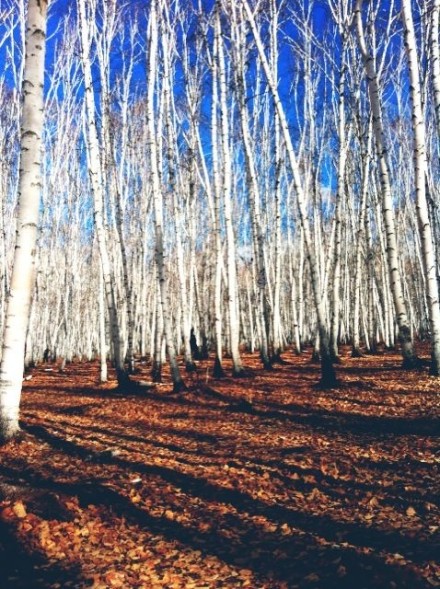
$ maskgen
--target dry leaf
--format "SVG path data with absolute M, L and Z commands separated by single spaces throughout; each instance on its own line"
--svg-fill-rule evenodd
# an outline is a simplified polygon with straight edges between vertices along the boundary
M 13 504 L 12 508 L 13 512 L 17 518 L 21 519 L 26 518 L 27 514 L 26 510 L 22 501 L 17 501 Z

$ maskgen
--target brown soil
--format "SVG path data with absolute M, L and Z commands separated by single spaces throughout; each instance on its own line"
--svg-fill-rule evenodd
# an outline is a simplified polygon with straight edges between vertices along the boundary
M 271 589 L 317 588 L 326 589 L 412 589 L 440 587 L 440 495 L 440 408 L 439 379 L 430 378 L 427 371 L 403 372 L 396 352 L 351 360 L 348 348 L 336 370 L 342 385 L 336 390 L 321 391 L 314 386 L 319 377 L 318 367 L 310 362 L 310 352 L 298 357 L 286 352 L 287 364 L 277 365 L 272 373 L 261 370 L 257 355 L 245 355 L 246 378 L 212 380 L 207 363 L 198 363 L 198 371 L 185 376 L 189 391 L 175 396 L 168 384 L 140 390 L 129 397 L 97 384 L 98 364 L 73 363 L 62 374 L 44 365 L 34 370 L 32 379 L 25 382 L 22 404 L 22 438 L 0 449 L 0 560 L 3 589 L 69 588 L 221 589 L 230 588 Z M 148 380 L 148 367 L 143 366 L 138 379 Z

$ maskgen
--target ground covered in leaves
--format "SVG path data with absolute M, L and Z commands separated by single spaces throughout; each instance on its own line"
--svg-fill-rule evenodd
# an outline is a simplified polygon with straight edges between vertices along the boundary
M 322 392 L 314 386 L 318 379 L 318 367 L 310 362 L 310 352 L 300 357 L 285 353 L 286 364 L 264 373 L 256 355 L 244 357 L 248 370 L 246 378 L 213 380 L 206 365 L 200 362 L 197 373 L 187 376 L 188 392 L 175 396 L 167 384 L 127 397 L 97 384 L 98 366 L 92 363 L 73 363 L 63 373 L 42 364 L 25 383 L 22 405 L 23 439 L 0 448 L 0 556 L 2 588 L 78 588 L 212 589 L 216 588 L 285 589 L 407 589 L 440 587 L 440 440 L 440 387 L 426 371 L 401 373 L 399 355 L 391 352 L 352 360 L 347 349 L 337 370 L 341 388 Z M 149 369 L 145 365 L 139 378 L 146 378 Z

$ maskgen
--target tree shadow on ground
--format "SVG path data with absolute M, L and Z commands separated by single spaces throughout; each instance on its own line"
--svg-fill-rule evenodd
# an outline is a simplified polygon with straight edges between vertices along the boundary
M 46 589 L 57 587 L 77 589 L 86 585 L 81 573 L 81 568 L 79 564 L 59 564 L 50 562 L 41 554 L 37 552 L 30 552 L 23 547 L 17 536 L 13 527 L 0 520 L 0 555 L 1 589 Z
M 132 472 L 158 476 L 189 495 L 198 497 L 209 502 L 213 501 L 232 506 L 237 510 L 255 517 L 262 516 L 280 525 L 285 524 L 314 536 L 318 536 L 328 542 L 347 543 L 354 546 L 392 553 L 397 552 L 415 562 L 424 562 L 438 558 L 440 546 L 434 539 L 430 542 L 423 538 L 412 538 L 392 529 L 383 530 L 372 526 L 350 521 L 339 521 L 328 515 L 314 515 L 279 505 L 252 498 L 248 493 L 214 484 L 206 480 L 167 467 L 147 464 L 109 455 L 103 456 L 100 452 L 94 453 L 76 443 L 53 435 L 43 428 L 34 426 L 24 428 L 30 433 L 68 455 L 86 457 L 90 461 L 117 465 Z
M 415 417 L 411 418 L 382 416 L 368 416 L 360 414 L 327 410 L 294 403 L 282 404 L 266 401 L 253 403 L 221 393 L 210 387 L 204 387 L 200 392 L 218 400 L 229 403 L 228 407 L 221 409 L 228 412 L 241 413 L 281 421 L 288 421 L 311 426 L 315 428 L 363 436 L 367 434 L 371 437 L 386 435 L 414 435 L 440 437 L 440 419 L 428 417 Z
M 215 519 L 210 520 L 210 531 L 201 531 L 195 526 L 182 524 L 163 515 L 153 516 L 144 509 L 132 503 L 128 498 L 99 482 L 91 481 L 80 483 L 59 483 L 30 471 L 25 475 L 36 486 L 67 495 L 73 495 L 79 498 L 80 504 L 85 507 L 91 504 L 101 506 L 130 523 L 136 525 L 149 534 L 158 535 L 169 541 L 177 541 L 193 550 L 198 550 L 205 555 L 214 555 L 229 564 L 251 570 L 261 577 L 262 581 L 289 583 L 289 587 L 301 582 L 301 587 L 319 587 L 323 589 L 351 589 L 355 586 L 359 589 L 377 589 L 390 586 L 392 582 L 401 589 L 424 589 L 429 586 L 409 570 L 386 563 L 383 555 L 355 552 L 354 547 L 343 543 L 330 545 L 315 537 L 315 532 L 303 529 L 305 521 L 290 523 L 294 529 L 282 528 L 287 523 L 274 517 L 274 531 L 268 531 L 248 517 L 255 515 L 264 515 L 266 508 L 254 509 L 255 513 L 249 513 L 248 508 L 259 504 L 241 493 L 226 491 L 227 497 L 221 494 L 226 490 L 216 489 L 213 493 L 203 481 L 175 473 L 178 485 L 186 481 L 184 491 L 205 499 L 224 501 L 243 512 L 215 513 Z M 269 513 L 270 517 L 279 514 Z M 14 473 L 10 468 L 9 475 Z
M 327 495 L 336 498 L 341 498 L 341 486 L 347 489 L 347 494 L 358 493 L 367 493 L 382 494 L 384 490 L 374 473 L 388 474 L 394 481 L 386 489 L 386 504 L 392 504 L 404 509 L 417 503 L 429 501 L 434 504 L 439 504 L 440 499 L 437 493 L 419 488 L 417 484 L 422 469 L 433 478 L 440 468 L 437 464 L 424 464 L 414 460 L 396 461 L 382 459 L 377 460 L 358 458 L 360 477 L 356 478 L 352 475 L 348 481 L 322 472 L 319 468 L 292 463 L 288 458 L 294 456 L 299 459 L 313 456 L 318 465 L 324 452 L 309 445 L 294 446 L 272 449 L 273 458 L 261 458 L 258 446 L 249 443 L 237 453 L 236 445 L 230 447 L 231 437 L 224 434 L 217 436 L 186 429 L 177 429 L 164 426 L 158 423 L 149 426 L 148 438 L 140 433 L 135 435 L 93 424 L 93 432 L 88 425 L 68 422 L 55 417 L 41 424 L 50 427 L 60 427 L 84 440 L 96 441 L 97 435 L 104 435 L 109 446 L 116 446 L 119 450 L 134 451 L 133 447 L 120 442 L 139 444 L 173 453 L 180 463 L 195 466 L 199 457 L 203 456 L 206 461 L 221 460 L 230 467 L 243 468 L 250 472 L 262 475 L 269 467 L 271 476 L 304 493 L 311 492 L 317 484 L 323 487 Z M 367 480 L 362 480 L 362 470 L 373 475 Z M 312 476 L 315 482 L 306 482 L 303 478 L 308 475 Z M 165 437 L 167 441 L 156 439 L 156 432 Z M 80 457 L 90 459 L 89 451 L 85 451 Z M 349 438 L 344 436 L 345 444 L 349 446 Z M 109 450 L 102 454 L 104 461 Z M 190 448 L 185 446 L 187 441 L 191 442 Z M 184 416 L 191 422 L 192 416 Z M 396 473 L 401 473 L 395 481 Z M 101 455 L 97 452 L 95 460 Z

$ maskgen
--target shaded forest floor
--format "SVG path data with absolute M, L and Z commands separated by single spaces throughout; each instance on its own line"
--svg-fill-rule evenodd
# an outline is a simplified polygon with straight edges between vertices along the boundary
M 0 582 L 2 589 L 81 588 L 210 589 L 216 588 L 285 589 L 303 588 L 342 589 L 412 589 L 440 587 L 440 384 L 425 371 L 402 373 L 398 354 L 393 352 L 352 360 L 347 349 L 337 370 L 342 386 L 339 390 L 317 391 L 318 367 L 310 362 L 309 351 L 300 358 L 286 352 L 287 363 L 268 373 L 260 369 L 257 355 L 245 356 L 245 364 L 249 369 L 247 378 L 212 380 L 203 361 L 197 373 L 187 377 L 189 392 L 174 396 L 169 385 L 161 385 L 138 396 L 124 397 L 97 383 L 98 364 L 73 363 L 63 373 L 46 371 L 44 365 L 34 370 L 32 380 L 26 382 L 22 403 L 23 438 L 0 449 Z M 149 378 L 145 366 L 139 378 Z

